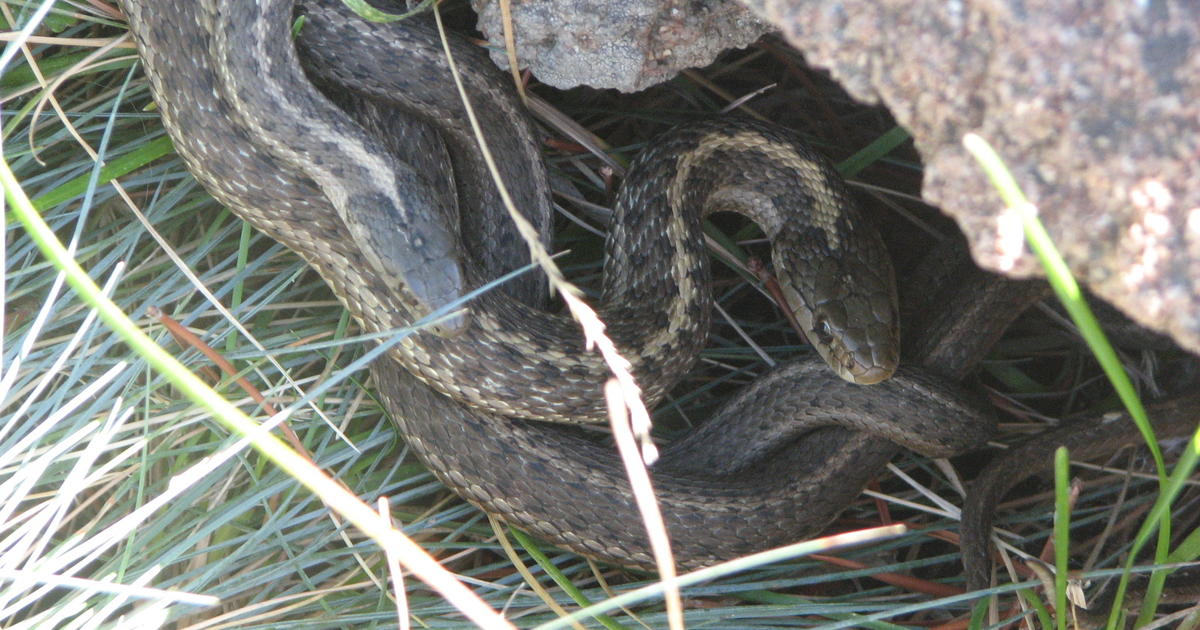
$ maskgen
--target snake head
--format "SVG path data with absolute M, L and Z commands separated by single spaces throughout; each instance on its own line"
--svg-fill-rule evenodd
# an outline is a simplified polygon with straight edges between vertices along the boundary
M 814 316 L 813 330 L 810 340 L 821 356 L 841 378 L 854 383 L 866 385 L 876 384 L 891 377 L 899 364 L 898 333 L 894 318 L 875 318 L 875 312 L 863 311 L 851 312 L 844 303 L 831 305 L 827 308 L 818 308 Z
M 866 265 L 851 263 L 857 269 L 846 269 L 847 263 L 828 259 L 815 263 L 823 270 L 808 275 L 809 281 L 797 283 L 801 290 L 784 289 L 784 296 L 798 324 L 820 356 L 841 378 L 854 383 L 866 385 L 876 384 L 891 377 L 899 365 L 900 345 L 895 283 L 891 265 L 885 258 Z
M 448 209 L 425 213 L 409 211 L 392 197 L 375 191 L 348 195 L 343 203 L 347 209 L 343 211 L 344 221 L 368 266 L 399 299 L 406 301 L 411 309 L 423 317 L 444 316 L 431 327 L 432 332 L 447 337 L 459 334 L 466 328 L 468 318 L 461 313 L 453 313 L 453 307 L 467 291 L 458 256 L 459 242 L 445 217 L 451 214 Z M 407 188 L 408 199 L 419 201 L 413 205 L 423 208 L 438 208 L 438 201 L 431 196 L 429 187 L 412 178 Z

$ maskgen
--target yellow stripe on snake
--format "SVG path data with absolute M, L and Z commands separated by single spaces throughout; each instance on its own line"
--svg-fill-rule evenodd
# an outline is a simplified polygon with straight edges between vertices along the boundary
M 899 354 L 893 274 L 885 250 L 832 167 L 787 130 L 741 119 L 706 120 L 667 132 L 638 157 L 617 197 L 607 247 L 601 315 L 635 372 L 649 405 L 658 401 L 690 369 L 706 338 L 712 305 L 699 221 L 708 212 L 733 210 L 751 216 L 767 233 L 790 307 L 824 361 L 802 360 L 781 366 L 752 384 L 700 428 L 666 449 L 653 477 L 678 561 L 684 567 L 700 566 L 817 534 L 897 450 L 891 441 L 936 457 L 979 446 L 992 426 L 970 396 L 917 368 L 897 367 Z M 168 132 L 193 173 L 210 192 L 244 219 L 307 259 L 367 331 L 400 329 L 528 259 L 526 247 L 509 224 L 478 156 L 435 33 L 417 20 L 387 26 L 363 22 L 334 0 L 201 0 L 123 1 Z M 553 542 L 595 558 L 631 566 L 650 566 L 650 554 L 624 475 L 611 449 L 547 421 L 589 423 L 604 417 L 601 387 L 607 372 L 571 321 L 532 307 L 542 292 L 539 282 L 526 280 L 475 299 L 458 319 L 410 337 L 373 368 L 377 385 L 404 438 L 444 483 L 481 508 Z M 453 46 L 468 88 L 520 208 L 545 231 L 550 223 L 549 181 L 532 130 L 513 95 L 479 50 L 455 39 Z M 306 17 L 294 47 L 290 34 L 295 12 Z

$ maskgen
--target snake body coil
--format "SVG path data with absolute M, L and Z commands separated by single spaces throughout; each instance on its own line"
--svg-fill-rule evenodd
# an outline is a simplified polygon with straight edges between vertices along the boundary
M 710 303 L 699 222 L 705 212 L 734 209 L 753 216 L 772 240 L 775 264 L 792 278 L 784 294 L 818 350 L 839 375 L 814 360 L 786 365 L 755 383 L 694 435 L 668 450 L 654 475 L 679 564 L 697 566 L 815 534 L 834 517 L 896 449 L 890 443 L 824 425 L 870 430 L 932 455 L 944 455 L 980 444 L 990 429 L 971 399 L 916 370 L 904 369 L 879 385 L 858 388 L 845 380 L 875 383 L 892 374 L 898 361 L 895 292 L 887 256 L 830 165 L 784 130 L 747 121 L 712 121 L 672 132 L 639 157 L 617 199 L 607 254 L 602 315 L 653 404 L 690 368 L 707 332 Z M 503 216 L 471 147 L 436 35 L 418 24 L 384 26 L 361 22 L 335 0 L 304 1 L 299 55 L 289 39 L 294 7 L 287 0 L 183 0 L 159 2 L 124 0 L 125 8 L 168 130 L 193 173 L 215 196 L 249 222 L 306 258 L 368 331 L 402 328 L 524 259 L 521 242 Z M 373 370 L 382 394 L 407 441 L 446 484 L 477 505 L 568 548 L 621 564 L 647 566 L 651 559 L 622 473 L 609 450 L 552 426 L 504 417 L 582 422 L 601 418 L 604 365 L 585 351 L 573 323 L 528 306 L 539 287 L 529 284 L 477 298 L 462 318 L 412 337 Z M 548 223 L 547 181 L 528 122 L 478 50 L 457 42 L 454 48 L 473 97 L 487 98 L 493 145 L 510 158 L 501 169 L 536 225 Z M 745 460 L 714 454 L 706 435 L 718 432 L 736 440 Z M 350 83 L 356 96 L 327 98 L 312 84 Z M 416 110 L 415 120 L 393 119 L 384 111 L 395 102 Z M 808 212 L 784 216 L 779 209 L 789 202 Z M 434 178 L 452 161 L 454 181 Z M 423 124 L 435 123 L 447 136 L 432 135 Z M 704 461 L 727 463 L 724 469 L 694 466 Z M 804 442 L 781 449 L 803 433 Z M 459 246 L 468 238 L 479 250 Z

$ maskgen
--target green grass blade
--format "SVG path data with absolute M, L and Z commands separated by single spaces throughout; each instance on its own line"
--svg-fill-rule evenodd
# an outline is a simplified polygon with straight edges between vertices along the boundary
M 1143 436 L 1153 456 L 1160 480 L 1160 491 L 1158 499 L 1140 528 L 1129 551 L 1125 573 L 1120 581 L 1109 622 L 1109 628 L 1115 627 L 1129 579 L 1128 569 L 1132 567 L 1138 553 L 1154 532 L 1158 531 L 1158 544 L 1155 555 L 1156 564 L 1165 563 L 1169 555 L 1170 507 L 1196 463 L 1200 449 L 1200 429 L 1194 437 L 1191 448 L 1187 448 L 1169 478 L 1162 455 L 1143 405 L 1117 356 L 1083 297 L 1079 286 L 1036 215 L 1036 210 L 1028 201 L 999 156 L 985 140 L 975 134 L 968 134 L 963 141 L 965 147 L 977 160 L 1001 196 L 1008 210 L 1019 217 L 1027 240 L 1046 272 L 1050 284 L 1083 336 Z M 1157 603 L 1148 596 L 1139 619 L 1139 624 L 1147 623 Z M 1158 572 L 1151 577 L 1151 584 L 1160 587 L 1166 573 Z
M 1055 508 L 1054 520 L 1055 560 L 1055 608 L 1059 613 L 1056 620 L 1058 630 L 1066 630 L 1068 616 L 1064 613 L 1067 609 L 1067 580 L 1070 569 L 1069 565 L 1070 535 L 1070 514 L 1071 510 L 1070 491 L 1070 468 L 1069 455 L 1066 448 L 1061 447 L 1055 450 L 1054 458 Z
M 169 137 L 163 135 L 102 166 L 97 180 L 97 184 L 104 184 L 138 169 L 156 160 L 172 153 L 174 149 Z M 92 175 L 88 173 L 77 177 L 33 199 L 33 206 L 40 210 L 49 209 L 78 196 L 88 189 Z
M 908 141 L 911 137 L 907 130 L 899 125 L 878 137 L 865 147 L 836 165 L 836 169 L 845 177 L 852 178 L 899 146 Z
M 509 526 L 509 531 L 517 541 L 534 560 L 575 603 L 582 607 L 588 607 L 595 603 L 565 575 L 562 571 L 558 569 L 532 538 L 520 530 Z M 601 613 L 594 616 L 595 620 L 610 630 L 625 630 L 625 627 L 606 614 Z

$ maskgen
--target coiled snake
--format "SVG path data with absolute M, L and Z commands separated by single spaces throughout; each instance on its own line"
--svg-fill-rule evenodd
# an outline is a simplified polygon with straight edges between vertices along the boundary
M 781 129 L 741 120 L 722 120 L 673 131 L 641 155 L 618 197 L 607 252 L 603 317 L 632 364 L 651 405 L 692 365 L 708 327 L 707 266 L 700 248 L 699 219 L 704 212 L 733 209 L 753 215 L 772 239 L 775 264 L 790 275 L 789 302 L 827 363 L 803 361 L 785 365 L 753 384 L 698 431 L 668 449 L 655 472 L 656 489 L 681 566 L 698 566 L 815 534 L 835 516 L 895 451 L 893 443 L 855 431 L 811 428 L 829 424 L 881 433 L 907 447 L 940 456 L 978 445 L 991 427 L 970 397 L 916 368 L 901 367 L 892 378 L 866 388 L 845 381 L 879 382 L 894 371 L 898 355 L 892 274 L 885 254 L 828 163 Z M 318 271 L 367 330 L 401 328 L 527 257 L 479 163 L 435 33 L 418 23 L 386 26 L 364 23 L 334 0 L 205 0 L 123 1 L 167 128 L 192 172 L 211 193 L 263 232 L 299 253 Z M 373 374 L 402 434 L 440 479 L 469 501 L 562 546 L 615 563 L 647 567 L 651 557 L 621 470 L 608 449 L 541 420 L 588 422 L 603 416 L 599 392 L 605 371 L 571 322 L 530 307 L 541 290 L 528 282 L 476 299 L 462 318 L 406 339 Z M 518 205 L 540 226 L 549 222 L 548 180 L 532 132 L 513 96 L 474 46 L 453 44 L 466 81 L 503 160 L 500 173 L 515 188 Z M 739 445 L 732 453 L 716 451 L 714 433 Z M 292 47 L 293 10 L 307 17 Z M 793 201 L 804 212 L 783 217 L 778 209 Z M 415 112 L 410 118 L 387 113 L 395 103 Z M 803 441 L 785 450 L 778 444 L 806 431 Z

